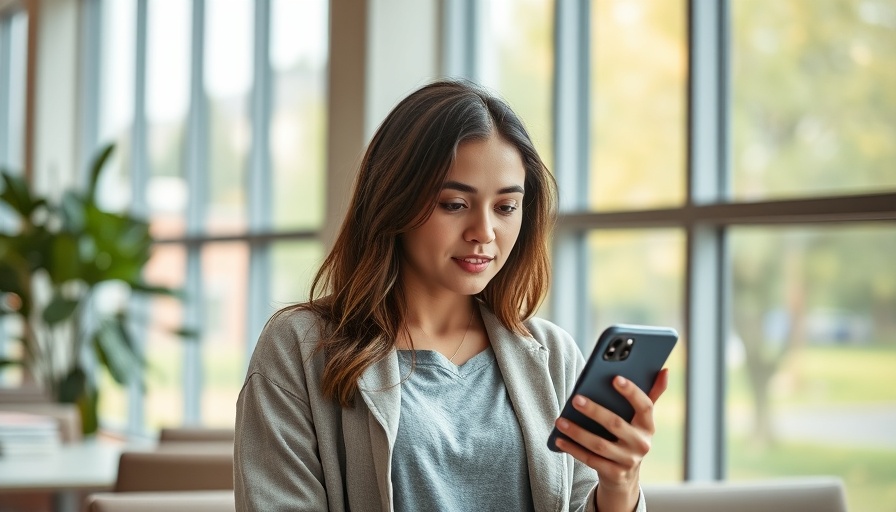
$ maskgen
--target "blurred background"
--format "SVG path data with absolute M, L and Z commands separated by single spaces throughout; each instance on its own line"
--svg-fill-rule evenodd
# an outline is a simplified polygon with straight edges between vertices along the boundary
M 642 477 L 651 482 L 825 474 L 844 478 L 851 511 L 879 511 L 896 501 L 896 118 L 896 0 L 331 0 L 0 0 L 0 167 L 19 172 L 49 195 L 86 180 L 88 162 L 103 143 L 115 143 L 115 150 L 98 186 L 98 201 L 107 210 L 129 210 L 148 220 L 155 241 L 145 280 L 185 290 L 185 298 L 134 299 L 112 284 L 97 291 L 96 307 L 125 303 L 163 327 L 184 325 L 199 334 L 186 342 L 166 328 L 150 327 L 132 332 L 145 359 L 145 385 L 117 386 L 106 371 L 98 369 L 100 427 L 127 435 L 151 435 L 165 425 L 233 426 L 236 399 L 256 336 L 273 311 L 306 298 L 309 282 L 339 222 L 363 146 L 394 102 L 425 82 L 444 75 L 469 77 L 501 93 L 524 119 L 538 148 L 561 185 L 562 212 L 554 244 L 555 281 L 541 313 L 573 333 L 587 356 L 600 330 L 612 323 L 662 324 L 677 328 L 683 336 L 670 361 L 672 384 L 658 406 L 658 431 Z M 21 324 L 0 315 L 0 356 L 19 357 Z M 0 382 L 13 385 L 24 378 L 15 365 L 0 369 Z M 1 214 L 0 227 L 10 227 L 8 211 Z

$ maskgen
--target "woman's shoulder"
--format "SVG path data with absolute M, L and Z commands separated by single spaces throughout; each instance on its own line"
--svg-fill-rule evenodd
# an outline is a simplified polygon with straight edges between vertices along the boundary
M 253 352 L 250 364 L 250 374 L 253 369 L 268 372 L 276 368 L 280 368 L 288 372 L 312 357 L 318 345 L 326 323 L 318 312 L 312 310 L 304 305 L 297 305 L 281 309 L 272 315 L 261 332 Z
M 532 317 L 523 323 L 529 331 L 534 339 L 551 353 L 562 353 L 567 360 L 574 360 L 581 356 L 581 352 L 574 339 L 566 330 L 550 321 L 539 317 Z

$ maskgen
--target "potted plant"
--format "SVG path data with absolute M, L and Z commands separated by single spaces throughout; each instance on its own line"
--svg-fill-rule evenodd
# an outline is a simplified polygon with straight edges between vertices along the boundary
M 126 300 L 111 309 L 96 307 L 94 300 L 101 289 L 113 287 L 125 292 L 125 297 L 135 294 L 179 296 L 177 291 L 144 283 L 142 273 L 150 257 L 153 241 L 147 222 L 127 212 L 116 213 L 102 210 L 97 203 L 96 193 L 99 176 L 113 149 L 113 144 L 101 149 L 92 162 L 87 190 L 66 190 L 57 202 L 35 193 L 23 178 L 7 171 L 0 171 L 3 186 L 0 201 L 15 217 L 13 229 L 0 232 L 0 315 L 19 317 L 21 328 L 15 337 L 22 345 L 21 357 L 4 359 L 0 364 L 19 364 L 24 366 L 26 375 L 32 378 L 58 401 L 78 404 L 85 434 L 94 433 L 98 427 L 97 408 L 100 391 L 95 369 L 104 368 L 118 384 L 125 385 L 142 376 L 145 362 L 132 334 L 137 321 Z M 189 332 L 178 330 L 181 335 L 190 336 Z

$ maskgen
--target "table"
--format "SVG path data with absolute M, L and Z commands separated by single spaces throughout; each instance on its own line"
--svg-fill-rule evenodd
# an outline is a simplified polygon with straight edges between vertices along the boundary
M 80 500 L 84 492 L 94 492 L 111 490 L 115 484 L 120 454 L 125 450 L 152 448 L 144 443 L 135 444 L 98 439 L 88 439 L 77 443 L 64 444 L 57 450 L 44 454 L 17 454 L 0 456 L 0 500 L 4 493 L 31 492 L 45 492 L 54 494 L 55 510 L 60 512 L 79 511 L 81 506 Z

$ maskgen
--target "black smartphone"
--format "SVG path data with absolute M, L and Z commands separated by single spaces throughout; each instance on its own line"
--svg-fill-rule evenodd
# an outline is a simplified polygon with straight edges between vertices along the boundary
M 673 328 L 637 325 L 616 324 L 605 329 L 600 336 L 562 411 L 561 416 L 598 435 L 615 442 L 617 438 L 598 423 L 583 415 L 572 406 L 572 398 L 580 393 L 607 408 L 629 422 L 633 420 L 634 410 L 630 403 L 612 386 L 612 381 L 617 375 L 621 375 L 648 393 L 678 339 L 678 334 Z M 555 427 L 549 436 L 548 445 L 551 450 L 560 451 L 556 446 L 557 437 L 570 440 Z

